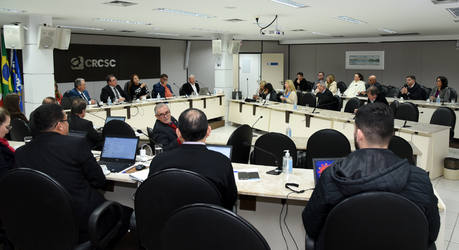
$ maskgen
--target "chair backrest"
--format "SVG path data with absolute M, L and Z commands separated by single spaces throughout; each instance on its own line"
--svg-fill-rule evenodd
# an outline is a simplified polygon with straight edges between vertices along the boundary
M 390 107 L 393 111 L 394 113 L 394 117 L 396 113 L 399 106 L 399 102 L 396 100 L 394 100 L 390 105 Z
M 457 94 L 456 90 L 450 87 L 449 86 L 450 92 L 450 97 L 449 101 L 454 98 L 457 103 Z
M 12 119 L 10 125 L 12 126 L 11 130 L 9 132 L 12 141 L 24 141 L 24 137 L 26 136 L 30 136 L 32 135 L 32 131 L 31 130 L 26 122 L 18 118 Z
M 66 190 L 57 182 L 49 176 L 38 171 L 30 169 L 19 168 L 9 171 L 0 177 L 0 198 L 2 201 L 0 208 L 0 215 L 5 229 L 8 233 L 9 239 L 20 249 L 72 249 L 78 242 L 79 233 L 78 224 L 72 199 Z
M 398 98 L 400 95 L 400 90 L 396 87 L 389 86 L 388 89 L 386 96 L 387 97 L 394 97 L 396 94 Z
M 383 192 L 370 192 L 356 195 L 346 199 L 334 207 L 330 212 L 326 220 L 324 227 L 324 250 L 345 249 L 351 249 L 355 250 L 368 249 L 427 249 L 428 243 L 428 223 L 424 214 L 416 204 L 401 196 L 393 193 Z
M 303 94 L 303 99 L 302 97 L 304 105 L 309 104 L 309 107 L 316 107 L 316 96 L 311 92 L 307 92 Z
M 349 99 L 345 107 L 344 112 L 350 113 L 354 113 L 354 110 L 360 108 L 361 104 L 361 100 L 356 97 L 352 97 L 354 98 Z
M 383 85 L 381 85 L 381 93 L 383 96 L 387 96 L 388 89 L 387 86 Z
M 334 102 L 333 106 L 333 110 L 337 111 L 341 111 L 342 107 L 342 102 L 341 98 L 337 95 L 334 95 L 333 98 L 333 102 Z
M 332 129 L 323 129 L 316 132 L 308 139 L 306 153 L 306 168 L 312 169 L 313 167 L 312 159 L 317 158 L 327 158 L 344 157 L 351 153 L 351 147 L 348 139 L 340 132 L 336 130 Z
M 282 159 L 285 154 L 283 150 L 288 150 L 293 159 L 293 167 L 297 167 L 297 149 L 294 143 L 290 138 L 283 134 L 279 133 L 272 132 L 263 135 L 259 137 L 255 143 L 255 146 L 265 150 L 272 153 L 277 156 L 279 162 L 279 166 L 282 167 Z M 255 148 L 254 147 L 253 156 L 253 161 L 250 162 L 253 164 L 273 166 L 276 166 L 275 160 L 276 160 L 273 156 Z
M 398 119 L 412 121 L 418 122 L 419 118 L 419 111 L 418 107 L 414 104 L 410 102 L 407 102 L 400 104 L 395 115 L 395 119 Z
M 69 97 L 69 94 L 70 90 L 67 90 L 63 95 L 63 97 Z
M 135 213 L 136 221 L 140 243 L 147 249 L 160 249 L 160 232 L 163 225 L 170 214 L 183 206 L 195 203 L 208 203 L 222 206 L 221 196 L 217 188 L 207 179 L 193 172 L 179 169 L 168 169 L 156 173 L 143 182 L 137 190 L 135 200 Z
M 63 109 L 71 109 L 71 106 L 73 102 L 75 99 L 79 99 L 81 97 L 70 97 L 66 96 L 68 97 L 63 97 L 61 101 L 61 105 Z
M 161 237 L 161 250 L 191 249 L 214 250 L 212 249 L 228 250 L 232 249 L 247 250 L 257 249 L 258 250 L 269 250 L 270 248 L 267 242 L 257 229 L 240 216 L 221 207 L 208 204 L 191 204 L 183 207 L 175 211 L 167 220 L 162 228 Z
M 450 139 L 451 141 L 454 137 L 454 133 L 456 121 L 456 115 L 454 111 L 451 108 L 447 107 L 440 107 L 433 113 L 430 122 L 430 124 L 435 124 L 439 125 L 450 126 L 451 127 L 450 132 Z
M 427 100 L 427 98 L 429 98 L 430 93 L 427 88 L 428 87 L 422 86 L 421 87 L 421 100 Z
M 340 93 L 344 93 L 347 88 L 346 84 L 344 82 L 340 81 L 337 83 L 337 87 L 340 91 Z
M 300 105 L 304 106 L 303 102 L 302 98 L 303 100 L 303 92 L 301 90 L 297 90 L 296 93 L 298 102 L 297 100 L 297 104 Z
M 413 157 L 413 150 L 410 144 L 404 139 L 398 136 L 394 135 L 391 140 L 388 147 L 393 153 L 403 159 L 408 159 L 409 163 L 413 165 L 415 165 L 415 163 Z
M 179 94 L 180 96 L 184 96 L 186 94 L 183 90 L 183 85 L 182 85 L 179 90 Z
M 151 127 L 147 127 L 147 132 L 150 143 L 150 146 L 154 146 L 156 143 L 155 139 L 154 141 L 153 133 L 153 129 Z
M 253 136 L 253 130 L 249 125 L 245 124 L 237 128 L 231 135 L 227 142 L 227 145 L 233 145 L 233 151 L 231 159 L 231 162 L 242 163 L 247 164 L 249 161 L 249 157 L 251 146 L 244 146 L 243 143 L 246 142 L 251 145 Z
M 131 95 L 129 87 L 130 81 L 127 81 L 124 86 L 124 92 L 127 93 L 130 97 L 133 95 Z
M 131 126 L 125 122 L 120 120 L 111 120 L 104 125 L 104 128 L 102 132 L 104 138 L 108 135 L 112 135 L 131 136 L 135 136 L 135 133 Z

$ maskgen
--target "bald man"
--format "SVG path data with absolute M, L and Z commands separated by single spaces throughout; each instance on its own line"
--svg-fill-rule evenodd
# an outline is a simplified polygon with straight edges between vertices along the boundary
M 368 79 L 368 83 L 365 84 L 366 90 L 372 86 L 375 86 L 382 94 L 382 89 L 381 84 L 376 81 L 376 76 L 374 75 L 370 75 Z M 366 91 L 362 91 L 358 93 L 361 95 L 366 95 Z

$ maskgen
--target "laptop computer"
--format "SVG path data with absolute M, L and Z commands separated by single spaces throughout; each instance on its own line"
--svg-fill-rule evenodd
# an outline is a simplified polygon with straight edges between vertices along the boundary
M 321 175 L 324 170 L 328 167 L 335 161 L 340 159 L 342 158 L 314 158 L 312 159 L 313 163 L 314 182 L 314 186 L 316 186 Z
M 86 139 L 87 133 L 86 131 L 69 131 L 68 134 L 70 136 L 79 137 L 85 139 Z
M 139 137 L 123 136 L 113 136 L 109 135 L 105 137 L 103 148 L 100 157 L 99 165 L 106 165 L 108 170 L 112 172 L 119 172 L 135 164 L 137 146 L 139 141 Z
M 207 95 L 208 93 L 208 88 L 206 87 L 202 87 L 201 89 L 200 87 L 199 94 L 200 95 Z
M 105 124 L 112 120 L 118 120 L 125 121 L 126 117 L 116 116 L 108 116 L 107 118 L 106 116 Z
M 222 145 L 210 144 L 206 144 L 207 149 L 215 151 L 221 153 L 226 156 L 231 160 L 232 152 L 232 145 Z

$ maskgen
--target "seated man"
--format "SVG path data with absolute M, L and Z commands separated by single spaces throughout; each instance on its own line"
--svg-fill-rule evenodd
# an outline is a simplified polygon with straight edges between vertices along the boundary
M 379 89 L 375 86 L 371 86 L 371 87 L 367 89 L 366 93 L 368 98 L 368 103 L 380 102 L 385 104 L 388 105 L 389 105 L 386 99 L 381 93 Z
M 332 92 L 328 89 L 327 90 L 326 85 L 324 81 L 319 81 L 319 83 L 317 85 L 317 93 L 318 101 L 316 107 L 319 108 L 332 110 L 333 109 L 333 105 L 331 104 L 327 104 L 333 102 L 333 96 Z
M 311 92 L 312 86 L 310 86 L 310 85 L 304 77 L 303 74 L 303 72 L 298 72 L 297 74 L 297 78 L 295 79 L 294 84 L 296 89 L 302 91 L 306 91 Z
M 69 125 L 65 114 L 61 106 L 57 104 L 45 104 L 37 108 L 34 112 L 34 122 L 40 134 L 29 143 L 17 149 L 15 156 L 16 168 L 31 168 L 42 172 L 50 176 L 62 185 L 68 192 L 73 201 L 78 222 L 79 228 L 79 242 L 89 241 L 88 228 L 88 221 L 91 214 L 99 205 L 106 201 L 105 197 L 97 190 L 105 185 L 106 179 L 99 165 L 90 150 L 85 140 L 77 137 L 68 136 Z M 129 222 L 133 209 L 123 206 L 123 224 L 114 240 L 109 245 L 113 245 L 124 236 L 129 228 Z M 100 229 L 103 232 L 109 230 L 114 222 L 111 215 L 104 219 L 102 224 L 107 228 Z
M 380 92 L 382 92 L 382 88 L 380 83 L 376 81 L 376 76 L 374 75 L 370 75 L 368 79 L 368 83 L 365 84 L 365 89 L 368 90 L 371 86 L 375 86 Z M 366 93 L 366 91 L 363 91 L 359 92 L 359 95 L 365 95 Z
M 183 144 L 178 148 L 172 151 L 166 152 L 154 157 L 150 165 L 149 177 L 159 171 L 171 168 L 177 168 L 192 171 L 203 176 L 213 183 L 220 192 L 222 198 L 223 206 L 227 209 L 231 210 L 236 201 L 238 196 L 237 187 L 235 183 L 233 170 L 231 162 L 227 157 L 220 153 L 208 150 L 205 144 L 206 138 L 210 135 L 211 129 L 208 124 L 206 115 L 202 111 L 192 108 L 184 111 L 179 118 L 179 127 L 177 130 L 177 135 Z
M 153 85 L 153 94 L 152 98 L 156 98 L 158 94 L 162 97 L 160 98 L 166 98 L 174 96 L 171 86 L 167 83 L 168 77 L 166 74 L 162 74 L 160 77 L 160 82 L 157 82 L 159 83 Z
M 92 122 L 84 119 L 86 113 L 86 109 L 87 105 L 85 100 L 81 99 L 76 99 L 72 104 L 71 113 L 68 117 L 69 126 L 70 130 L 79 131 L 83 131 L 87 132 L 86 140 L 89 146 L 92 150 L 99 142 L 100 146 L 103 141 L 102 135 L 95 130 Z
M 313 192 L 302 214 L 303 222 L 307 235 L 317 239 L 316 249 L 323 249 L 324 237 L 322 228 L 331 209 L 346 198 L 365 192 L 382 191 L 396 193 L 414 202 L 425 213 L 429 226 L 429 242 L 435 241 L 439 233 L 440 221 L 439 213 L 437 204 L 438 200 L 433 191 L 432 184 L 425 170 L 409 164 L 407 159 L 402 159 L 395 155 L 388 147 L 394 132 L 394 115 L 390 107 L 381 103 L 371 103 L 360 108 L 355 115 L 354 136 L 356 150 L 344 158 L 336 161 L 323 171 Z
M 190 75 L 188 80 L 189 80 L 188 82 L 182 85 L 182 91 L 187 95 L 191 95 L 194 93 L 196 93 L 197 96 L 199 93 L 200 88 L 198 83 L 196 83 L 194 75 Z
M 86 89 L 86 84 L 84 79 L 83 78 L 79 78 L 75 80 L 74 84 L 74 88 L 68 92 L 70 98 L 71 97 L 79 97 L 83 99 L 89 104 L 95 104 L 95 100 L 90 98 L 88 91 Z
M 33 117 L 34 111 L 32 111 L 29 116 L 29 120 L 28 125 L 31 130 L 33 138 L 34 138 L 38 135 L 38 131 L 33 120 Z M 53 104 L 57 103 L 56 99 L 53 97 L 45 97 L 42 102 L 42 106 L 44 104 Z
M 164 151 L 172 150 L 178 147 L 182 143 L 177 137 L 176 130 L 178 125 L 176 119 L 171 115 L 169 107 L 163 103 L 159 103 L 154 108 L 156 120 L 155 125 L 153 129 L 153 138 L 157 144 L 161 144 Z
M 107 102 L 108 98 L 110 98 L 112 102 L 115 102 L 115 100 L 119 102 L 126 101 L 131 101 L 131 99 L 127 93 L 117 84 L 117 80 L 115 76 L 113 75 L 108 75 L 106 78 L 107 85 L 106 86 L 102 88 L 100 96 L 102 102 Z
M 416 77 L 414 76 L 407 76 L 406 83 L 402 88 L 401 91 L 401 97 L 402 97 L 406 100 L 410 99 L 411 100 L 421 100 L 422 98 L 422 90 L 420 84 L 419 85 L 416 81 Z

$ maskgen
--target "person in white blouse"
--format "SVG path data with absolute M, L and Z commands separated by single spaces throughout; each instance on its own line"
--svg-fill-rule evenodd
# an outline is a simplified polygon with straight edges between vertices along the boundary
M 364 78 L 362 74 L 358 73 L 357 72 L 354 76 L 354 81 L 351 83 L 350 83 L 348 87 L 344 93 L 344 95 L 349 96 L 356 96 L 359 92 L 364 91 L 366 90 L 365 83 L 363 80 Z

